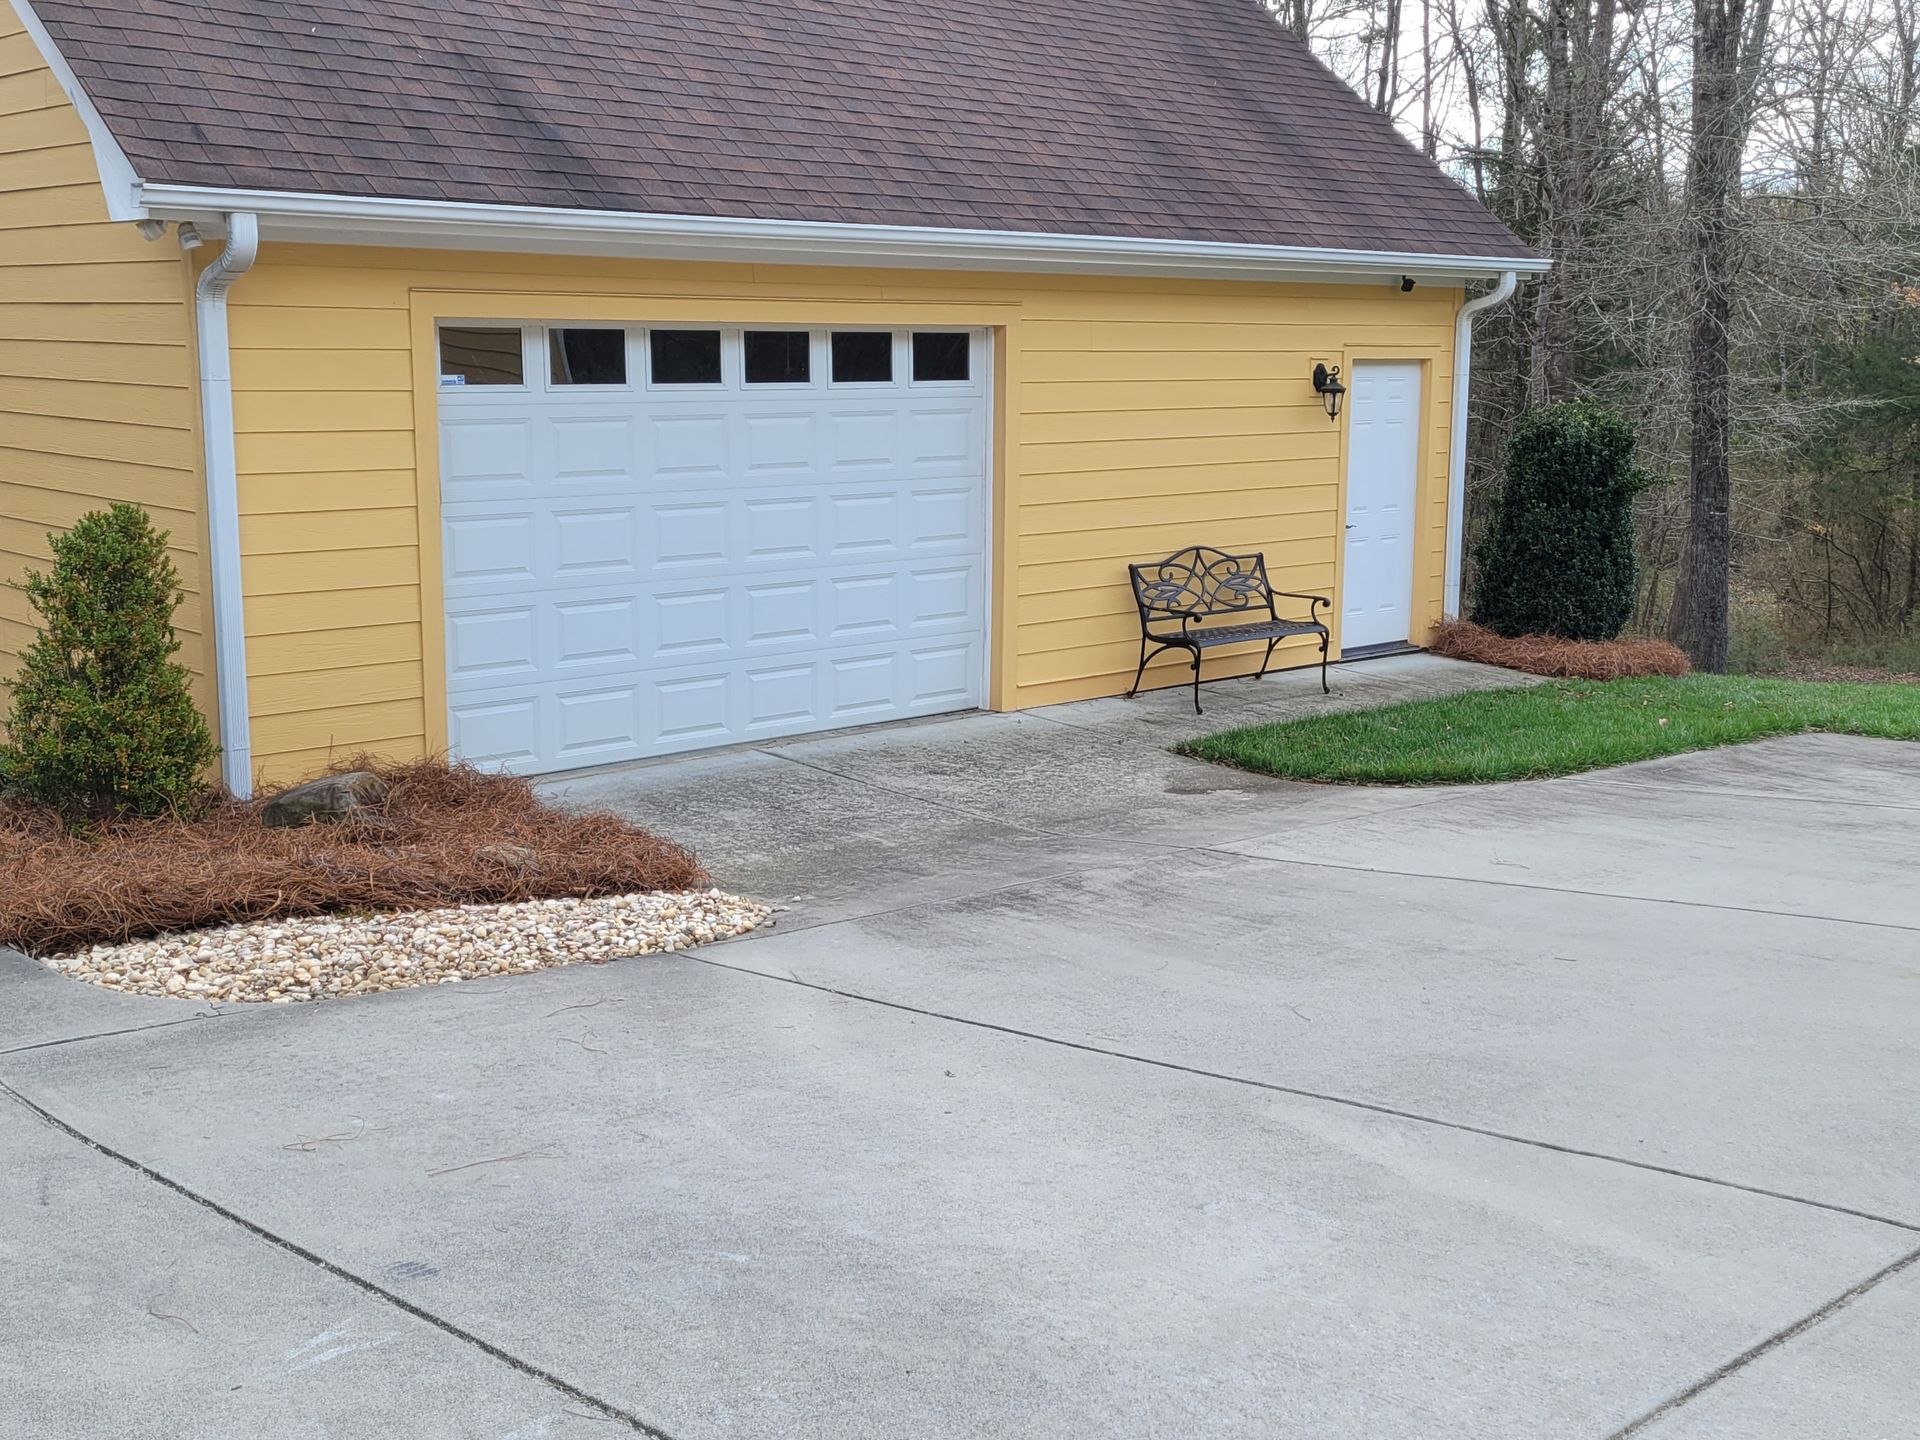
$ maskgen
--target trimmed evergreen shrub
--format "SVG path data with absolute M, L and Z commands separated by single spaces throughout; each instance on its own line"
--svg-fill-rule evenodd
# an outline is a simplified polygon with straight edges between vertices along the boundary
M 1478 552 L 1478 578 L 1472 620 L 1503 636 L 1544 635 L 1587 641 L 1613 640 L 1632 616 L 1637 574 L 1631 501 L 1647 480 L 1634 463 L 1634 426 L 1617 411 L 1585 403 L 1561 403 L 1537 408 L 1520 417 L 1507 449 L 1505 480 Z
M 52 806 L 74 823 L 122 815 L 150 816 L 184 809 L 206 792 L 201 773 L 219 752 L 189 694 L 187 671 L 171 658 L 180 647 L 171 620 L 183 596 L 161 532 L 140 507 L 118 503 L 106 511 L 88 513 L 67 534 L 50 536 L 54 562 L 49 573 L 30 572 L 20 585 L 43 623 L 13 678 L 7 745 L 0 757 L 0 772 L 31 798 Z

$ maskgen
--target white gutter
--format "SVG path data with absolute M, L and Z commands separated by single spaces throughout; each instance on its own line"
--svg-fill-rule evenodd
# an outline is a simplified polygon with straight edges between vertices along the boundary
M 222 212 L 242 211 L 259 216 L 265 238 L 276 241 L 406 246 L 514 252 L 620 255 L 722 261 L 1208 276 L 1242 278 L 1454 283 L 1515 271 L 1545 270 L 1548 262 L 1536 257 L 1490 257 L 1089 235 L 636 213 L 236 189 L 145 183 L 139 187 L 141 209 L 149 218 L 192 221 L 207 230 Z
M 253 213 L 235 212 L 223 215 L 228 240 L 222 252 L 201 272 L 196 287 L 196 312 L 218 704 L 223 780 L 236 798 L 250 797 L 252 772 L 232 378 L 228 326 L 227 295 L 233 284 L 253 266 L 259 247 L 259 224 Z
M 1449 476 L 1443 614 L 1452 620 L 1461 614 L 1463 574 L 1464 511 L 1473 324 L 1475 316 L 1510 299 L 1516 288 L 1518 266 L 1505 270 L 1493 290 L 1464 304 L 1457 313 L 1450 418 Z M 1547 263 L 1543 260 L 1529 269 L 1545 269 Z

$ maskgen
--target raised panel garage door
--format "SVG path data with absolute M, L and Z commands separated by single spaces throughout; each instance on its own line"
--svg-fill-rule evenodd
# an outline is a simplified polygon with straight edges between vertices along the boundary
M 460 757 L 532 774 L 981 705 L 984 690 L 988 499 L 985 336 L 958 331 L 643 328 L 446 325 L 440 333 L 441 468 L 450 744 Z

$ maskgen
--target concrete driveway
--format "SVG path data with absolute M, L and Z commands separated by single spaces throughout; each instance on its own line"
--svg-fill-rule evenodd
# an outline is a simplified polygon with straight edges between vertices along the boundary
M 1243 719 L 1511 679 L 1419 657 L 1342 669 L 1330 703 L 1301 675 L 1212 687 L 1198 723 L 1177 692 L 1013 716 L 976 716 L 606 773 L 551 787 L 565 804 L 613 805 L 697 845 L 722 883 L 789 905 L 773 929 L 701 953 L 332 1004 L 222 1011 L 91 991 L 14 960 L 0 974 L 0 1264 L 0 1434 L 12 1436 L 783 1436 L 1910 1437 L 1920 1422 L 1920 748 L 1830 737 L 1791 739 L 1554 782 L 1458 790 L 1319 789 L 1239 775 L 1166 755 L 1172 739 Z

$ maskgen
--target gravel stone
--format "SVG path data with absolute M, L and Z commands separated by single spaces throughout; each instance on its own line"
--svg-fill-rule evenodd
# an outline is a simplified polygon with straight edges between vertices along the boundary
M 681 950 L 749 932 L 770 918 L 771 907 L 714 889 L 702 892 L 656 892 L 587 899 L 568 898 L 365 915 L 338 914 L 262 921 L 177 933 L 51 957 L 45 963 L 68 976 L 108 989 L 196 1001 L 289 1003 L 523 973 L 541 969 Z

